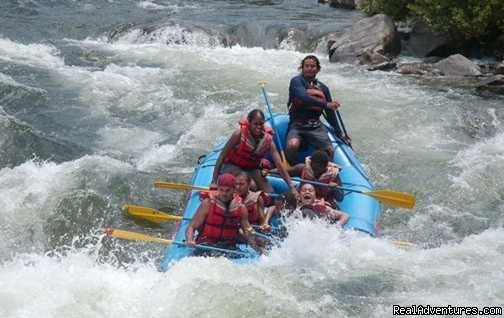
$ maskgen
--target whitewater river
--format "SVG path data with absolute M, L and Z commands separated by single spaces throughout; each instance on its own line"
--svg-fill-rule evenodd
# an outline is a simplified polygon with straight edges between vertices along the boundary
M 131 0 L 6 0 L 0 2 L 0 317 L 392 317 L 392 304 L 444 306 L 502 306 L 504 302 L 504 181 L 504 99 L 479 97 L 467 91 L 419 86 L 414 80 L 392 73 L 368 72 L 356 66 L 332 64 L 315 39 L 328 32 L 341 32 L 362 16 L 358 12 L 333 9 L 310 0 L 231 1 Z M 177 213 L 183 204 L 183 193 L 153 188 L 154 179 L 188 181 L 198 157 L 226 138 L 246 112 L 261 105 L 257 81 L 265 79 L 276 111 L 285 111 L 288 83 L 307 51 L 315 51 L 323 62 L 320 76 L 343 106 L 341 112 L 357 153 L 376 186 L 416 194 L 418 203 L 414 210 L 383 208 L 381 220 L 381 240 L 345 234 L 320 222 L 290 223 L 291 233 L 285 244 L 255 265 L 237 266 L 225 259 L 186 258 L 163 274 L 156 270 L 165 247 L 153 244 L 103 239 L 101 229 L 109 226 L 171 237 L 177 225 L 155 227 L 127 218 L 120 209 L 125 203 L 166 208 Z M 407 240 L 417 245 L 404 251 L 393 244 L 392 240 Z M 287 33 L 291 26 L 303 31 L 306 37 L 299 39 Z

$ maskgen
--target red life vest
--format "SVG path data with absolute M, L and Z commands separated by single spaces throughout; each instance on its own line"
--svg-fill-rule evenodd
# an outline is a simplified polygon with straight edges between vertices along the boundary
M 258 169 L 260 165 L 260 161 L 267 155 L 271 148 L 271 144 L 273 140 L 273 130 L 268 127 L 264 126 L 263 136 L 257 142 L 251 135 L 249 129 L 249 123 L 247 119 L 243 119 L 239 121 L 240 126 L 241 136 L 239 145 L 231 150 L 227 157 L 225 158 L 225 162 L 233 164 L 241 168 L 248 169 Z
M 331 162 L 328 163 L 327 170 L 317 179 L 314 175 L 314 173 L 311 167 L 311 158 L 307 157 L 305 160 L 305 165 L 301 173 L 301 178 L 303 179 L 316 181 L 328 184 L 332 182 L 340 184 L 338 173 L 339 173 L 339 169 L 337 165 Z M 332 200 L 331 192 L 329 187 L 314 186 L 316 191 L 316 198 L 323 198 L 328 201 Z
M 309 110 L 314 112 L 318 114 L 319 117 L 322 113 L 322 108 L 317 106 L 305 104 L 300 98 L 294 98 L 293 101 L 292 106 L 292 110 L 301 109 Z M 316 87 L 310 87 L 306 89 L 306 91 L 307 95 L 322 102 L 326 102 L 327 100 L 325 95 L 322 90 Z
M 243 205 L 239 197 L 235 196 L 227 208 L 225 204 L 218 199 L 215 191 L 203 191 L 199 194 L 201 199 L 210 199 L 209 212 L 202 227 L 199 229 L 199 233 L 196 242 L 201 243 L 215 244 L 217 243 L 224 242 L 232 244 L 236 243 L 240 226 L 241 212 Z
M 262 191 L 255 192 L 249 191 L 247 195 L 243 201 L 243 203 L 246 207 L 248 211 L 248 220 L 251 225 L 259 225 L 260 218 L 259 220 L 258 200 L 262 193 Z

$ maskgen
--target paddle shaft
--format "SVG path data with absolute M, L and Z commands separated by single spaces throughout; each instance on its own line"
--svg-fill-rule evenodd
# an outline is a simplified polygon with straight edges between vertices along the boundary
M 184 242 L 176 241 L 155 237 L 140 233 L 129 231 L 108 228 L 104 230 L 104 231 L 107 236 L 109 236 L 122 239 L 138 241 L 146 241 L 164 244 L 174 244 L 184 246 L 191 248 L 195 248 L 205 250 L 216 251 L 229 254 L 233 254 L 242 256 L 246 257 L 250 256 L 250 254 L 243 252 L 226 249 L 211 246 L 207 245 L 197 244 L 193 246 L 189 246 Z
M 261 88 L 262 93 L 271 119 L 271 124 L 279 147 L 280 153 L 284 162 L 287 162 L 286 159 L 285 155 L 278 131 L 276 128 L 275 120 L 273 115 L 265 87 L 265 82 L 260 82 Z
M 328 187 L 332 187 L 351 192 L 357 193 L 375 198 L 382 203 L 385 204 L 396 207 L 408 208 L 409 209 L 414 207 L 416 199 L 414 195 L 407 193 L 399 192 L 391 190 L 385 190 L 365 191 L 357 190 L 349 188 L 337 186 L 333 186 L 326 183 L 298 178 L 293 178 L 293 180 L 304 183 L 312 184 L 317 186 Z
M 347 136 L 348 138 L 348 134 L 347 132 L 343 121 L 340 113 L 338 109 L 336 112 L 336 114 L 341 125 L 341 127 L 346 138 Z

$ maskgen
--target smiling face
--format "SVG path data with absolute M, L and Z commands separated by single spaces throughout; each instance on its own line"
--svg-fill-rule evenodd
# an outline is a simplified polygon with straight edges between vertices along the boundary
M 313 204 L 316 198 L 316 192 L 314 186 L 310 184 L 304 184 L 301 188 L 299 194 L 301 203 L 304 205 L 309 205 Z
M 258 137 L 261 136 L 264 130 L 264 119 L 258 114 L 256 114 L 249 122 L 249 128 L 250 132 L 254 137 Z
M 308 79 L 314 79 L 319 71 L 319 69 L 315 60 L 310 58 L 308 58 L 304 60 L 302 67 L 302 71 L 303 77 L 307 78 Z
M 227 186 L 218 186 L 217 189 L 217 196 L 219 200 L 226 203 L 231 201 L 233 198 L 235 189 L 233 188 L 235 187 Z

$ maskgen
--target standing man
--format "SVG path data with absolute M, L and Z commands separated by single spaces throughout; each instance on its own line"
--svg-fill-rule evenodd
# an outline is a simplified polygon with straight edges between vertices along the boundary
M 286 155 L 289 162 L 294 165 L 296 159 L 297 153 L 302 143 L 306 143 L 313 144 L 317 150 L 321 149 L 326 150 L 331 159 L 333 154 L 333 149 L 326 130 L 320 121 L 320 117 L 323 113 L 329 124 L 334 128 L 336 135 L 346 142 L 350 141 L 348 136 L 343 136 L 335 112 L 340 107 L 340 103 L 332 100 L 330 92 L 327 86 L 318 80 L 316 76 L 321 69 L 320 62 L 316 56 L 312 55 L 308 55 L 302 61 L 300 67 L 301 73 L 291 79 L 289 87 L 289 95 L 288 106 L 290 119 L 289 128 L 287 136 L 287 144 Z

